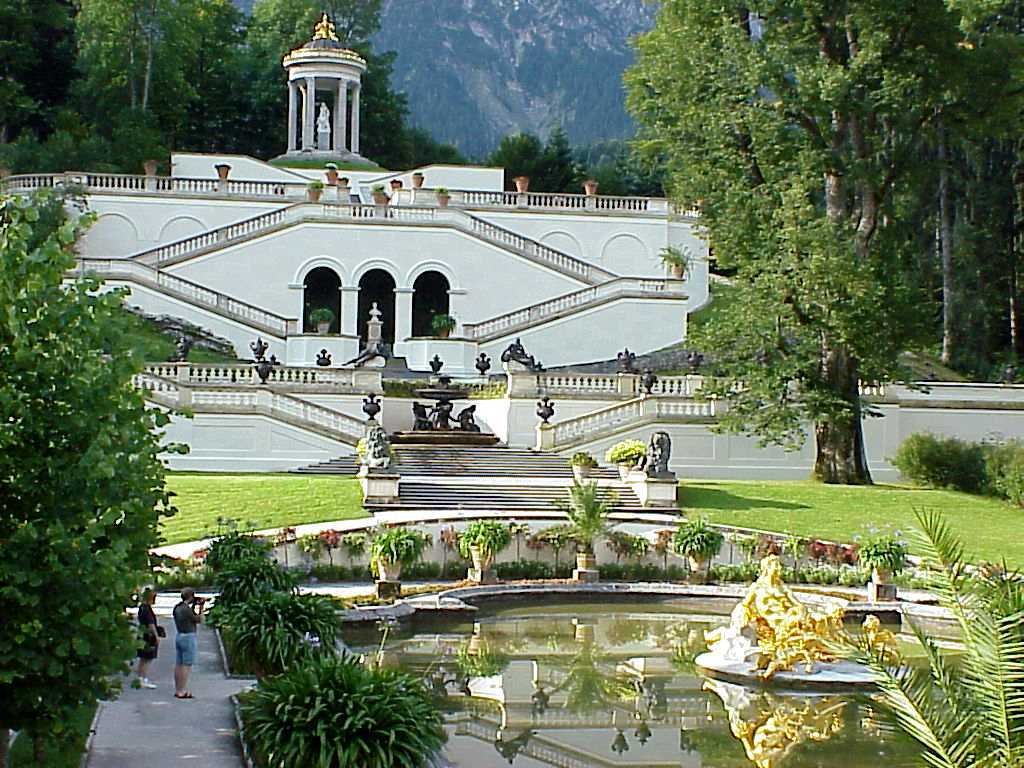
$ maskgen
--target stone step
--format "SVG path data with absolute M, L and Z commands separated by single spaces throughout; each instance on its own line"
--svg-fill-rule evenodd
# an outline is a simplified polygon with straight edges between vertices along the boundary
M 369 510 L 390 510 L 408 508 L 423 510 L 482 510 L 515 512 L 520 511 L 532 511 L 553 512 L 557 511 L 555 502 L 568 500 L 568 488 L 564 486 L 539 486 L 535 487 L 509 486 L 482 487 L 477 485 L 430 484 L 426 483 L 405 482 L 400 485 L 400 496 L 398 505 L 366 505 Z M 639 510 L 643 509 L 634 493 L 623 485 L 612 489 L 617 497 L 614 510 Z

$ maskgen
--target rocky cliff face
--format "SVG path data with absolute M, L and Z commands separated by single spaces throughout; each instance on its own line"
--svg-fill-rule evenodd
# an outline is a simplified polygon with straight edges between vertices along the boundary
M 385 0 L 382 28 L 373 43 L 377 49 L 397 51 L 394 87 L 408 95 L 412 123 L 426 129 L 439 140 L 453 143 L 471 155 L 484 155 L 505 135 L 527 130 L 545 136 L 555 125 L 562 124 L 574 144 L 627 136 L 634 129 L 624 107 L 623 70 L 634 60 L 628 38 L 652 27 L 656 7 L 644 0 Z

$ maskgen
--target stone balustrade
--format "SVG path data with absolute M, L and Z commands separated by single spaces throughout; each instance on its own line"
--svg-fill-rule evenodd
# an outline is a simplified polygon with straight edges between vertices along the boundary
M 550 372 L 516 372 L 509 376 L 509 396 L 531 399 L 544 396 L 589 399 L 633 399 L 644 393 L 640 375 L 620 373 L 605 374 L 565 371 Z M 651 390 L 651 395 L 693 399 L 700 389 L 703 381 L 702 376 L 690 375 L 660 377 Z
M 75 172 L 47 174 L 22 174 L 10 176 L 0 183 L 0 188 L 7 193 L 29 192 L 43 188 L 77 186 L 92 194 L 164 194 L 176 196 L 195 196 L 228 195 L 242 197 L 291 199 L 296 200 L 305 198 L 307 182 L 303 181 L 292 182 L 228 180 L 223 181 L 219 179 Z
M 382 379 L 380 370 L 352 368 L 274 366 L 270 371 L 265 384 L 261 382 L 253 363 L 226 364 L 170 363 L 147 363 L 143 374 L 161 381 L 172 382 L 184 387 L 224 387 L 228 388 L 265 387 L 286 391 L 313 391 L 346 394 L 382 393 Z

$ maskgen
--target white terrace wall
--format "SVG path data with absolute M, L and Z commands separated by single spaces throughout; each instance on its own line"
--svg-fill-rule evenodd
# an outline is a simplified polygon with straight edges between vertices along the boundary
M 85 235 L 80 245 L 82 255 L 95 258 L 119 258 L 166 243 L 184 239 L 203 232 L 283 207 L 286 203 L 273 200 L 262 201 L 235 199 L 219 196 L 181 198 L 160 194 L 136 193 L 130 196 L 91 194 L 87 198 L 89 210 L 97 214 L 97 220 Z
M 246 155 L 218 154 L 174 153 L 171 157 L 171 176 L 182 178 L 219 178 L 215 166 L 219 164 L 230 164 L 229 180 L 270 181 L 286 183 L 300 182 L 305 179 L 302 175 L 289 169 L 273 165 L 261 160 Z
M 392 179 L 402 180 L 404 188 L 413 188 L 412 175 L 418 171 L 424 175 L 424 188 L 434 189 L 442 187 L 452 190 L 501 191 L 504 186 L 504 169 L 496 167 L 468 166 L 460 166 L 437 164 L 399 172 L 383 172 L 365 179 L 364 185 L 384 184 L 387 186 Z

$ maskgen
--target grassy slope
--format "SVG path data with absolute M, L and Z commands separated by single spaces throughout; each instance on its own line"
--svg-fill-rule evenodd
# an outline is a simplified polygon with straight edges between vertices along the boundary
M 167 360 L 175 350 L 176 341 L 171 335 L 162 333 L 155 323 L 151 321 L 134 314 L 130 314 L 130 321 L 132 328 L 132 348 L 137 359 L 147 362 L 155 362 Z M 197 363 L 225 363 L 236 362 L 235 358 L 217 354 L 205 349 L 193 348 L 189 354 L 189 361 Z
M 218 517 L 236 520 L 240 527 L 255 529 L 356 518 L 367 515 L 361 507 L 361 495 L 357 479 L 346 477 L 264 474 L 203 474 L 175 473 L 168 476 L 168 488 L 177 494 L 174 502 L 180 512 L 163 523 L 163 534 L 168 544 L 203 538 L 216 530 Z
M 960 535 L 970 559 L 1005 560 L 1011 565 L 1024 567 L 1024 539 L 1018 534 L 1024 519 L 1024 511 L 999 500 L 956 492 L 887 485 L 868 487 L 828 486 L 811 482 L 701 481 L 684 481 L 679 493 L 680 504 L 686 514 L 702 514 L 713 522 L 851 542 L 855 536 L 869 534 L 871 528 L 911 531 L 915 526 L 914 508 L 926 508 L 941 511 L 955 532 Z

